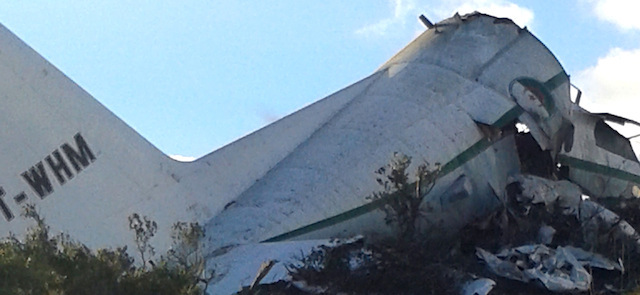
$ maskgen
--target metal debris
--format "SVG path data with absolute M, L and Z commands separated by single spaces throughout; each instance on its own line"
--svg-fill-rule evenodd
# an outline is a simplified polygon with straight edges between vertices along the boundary
M 462 295 L 487 295 L 493 289 L 496 284 L 496 282 L 490 279 L 486 278 L 479 278 L 469 282 L 463 287 L 462 291 Z
M 593 278 L 585 266 L 621 271 L 622 267 L 598 254 L 589 252 L 579 248 L 558 246 L 555 250 L 543 245 L 527 245 L 504 250 L 495 255 L 480 248 L 477 249 L 477 256 L 484 261 L 492 272 L 499 276 L 527 283 L 532 282 L 538 282 L 547 289 L 556 292 L 588 291 Z
M 555 181 L 530 175 L 517 175 L 514 179 L 514 183 L 518 183 L 521 190 L 520 194 L 515 197 L 526 213 L 530 210 L 530 206 L 536 204 L 543 204 L 548 208 L 562 208 L 563 214 L 568 215 L 575 216 L 579 222 L 587 237 L 587 242 L 593 245 L 597 244 L 599 240 L 598 232 L 612 233 L 619 237 L 632 242 L 639 251 L 640 249 L 640 236 L 637 232 L 629 223 L 622 219 L 615 213 L 601 205 L 589 199 L 583 199 L 583 195 L 581 189 L 576 185 L 568 181 Z

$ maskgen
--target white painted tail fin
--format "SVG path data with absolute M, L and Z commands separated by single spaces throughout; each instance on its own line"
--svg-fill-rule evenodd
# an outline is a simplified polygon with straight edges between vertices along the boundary
M 20 216 L 24 204 L 33 203 L 54 229 L 59 228 L 69 232 L 73 236 L 96 245 L 123 244 L 125 239 L 131 240 L 111 228 L 128 229 L 127 216 L 135 211 L 141 214 L 160 211 L 158 219 L 169 212 L 177 218 L 192 218 L 182 209 L 184 201 L 172 197 L 178 195 L 176 189 L 170 185 L 176 182 L 171 172 L 181 164 L 168 158 L 124 123 L 58 70 L 4 27 L 0 26 L 0 153 L 0 233 L 5 236 L 9 231 L 19 234 L 31 223 Z

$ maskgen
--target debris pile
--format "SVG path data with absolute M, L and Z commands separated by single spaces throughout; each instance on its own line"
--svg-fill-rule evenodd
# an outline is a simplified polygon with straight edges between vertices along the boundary
M 640 277 L 637 267 L 631 268 L 633 257 L 637 257 L 640 248 L 639 237 L 633 225 L 624 220 L 626 216 L 635 216 L 639 209 L 637 199 L 619 200 L 602 200 L 619 206 L 608 208 L 583 195 L 579 187 L 566 180 L 555 181 L 530 175 L 517 175 L 508 186 L 505 206 L 490 218 L 504 236 L 496 237 L 500 243 L 488 243 L 476 246 L 476 254 L 492 273 L 499 277 L 532 284 L 549 291 L 563 293 L 585 292 L 590 291 L 600 294 L 615 294 L 622 290 L 632 290 L 638 287 L 636 280 Z M 477 228 L 482 232 L 489 230 L 485 224 Z M 627 210 L 634 206 L 637 210 Z
M 640 199 L 594 200 L 584 195 L 579 187 L 566 180 L 553 180 L 531 175 L 518 175 L 510 179 L 503 206 L 482 219 L 468 225 L 455 237 L 446 241 L 413 241 L 401 245 L 392 241 L 380 241 L 370 243 L 364 239 L 353 240 L 335 247 L 322 246 L 289 267 L 289 279 L 272 284 L 259 286 L 256 290 L 267 290 L 271 294 L 333 294 L 343 292 L 349 294 L 496 294 L 555 294 L 559 293 L 618 294 L 638 289 L 640 278 L 640 267 L 633 262 L 640 257 L 640 237 L 635 230 L 640 224 L 637 214 L 640 210 Z
M 591 288 L 592 277 L 585 267 L 595 267 L 610 270 L 622 271 L 622 266 L 600 255 L 570 246 L 565 247 L 559 246 L 554 250 L 542 244 L 526 245 L 504 250 L 495 255 L 478 247 L 477 254 L 479 258 L 483 260 L 494 274 L 508 279 L 520 281 L 526 283 L 539 283 L 545 288 L 551 291 L 558 292 L 587 291 Z

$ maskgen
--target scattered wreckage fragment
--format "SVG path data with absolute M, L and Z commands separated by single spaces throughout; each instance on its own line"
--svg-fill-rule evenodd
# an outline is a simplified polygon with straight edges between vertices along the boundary
M 622 259 L 613 260 L 599 254 L 572 245 L 598 250 L 614 247 L 615 244 L 628 245 L 628 250 L 637 253 L 640 249 L 640 237 L 632 226 L 612 211 L 584 196 L 578 186 L 566 180 L 555 181 L 531 175 L 517 175 L 512 180 L 504 208 L 512 218 L 522 220 L 528 218 L 527 222 L 536 223 L 540 228 L 538 239 L 539 244 L 528 244 L 516 247 L 503 249 L 495 254 L 478 247 L 476 254 L 494 274 L 502 277 L 527 283 L 534 282 L 553 292 L 564 292 L 587 291 L 592 288 L 592 274 L 586 267 L 597 268 L 624 273 L 625 269 Z M 574 218 L 576 226 L 569 229 L 577 232 L 573 239 L 567 242 L 564 247 L 553 242 L 554 226 L 563 227 L 561 215 Z M 536 220 L 536 216 L 545 215 L 546 212 L 554 219 Z M 547 245 L 556 244 L 555 250 Z M 544 212 L 533 212 L 537 210 Z
M 637 122 L 609 114 L 597 114 L 591 113 L 574 104 L 568 117 L 572 124 L 573 128 L 569 128 L 565 137 L 571 137 L 562 147 L 555 156 L 557 163 L 568 168 L 567 178 L 584 189 L 587 194 L 593 197 L 610 197 L 633 198 L 640 197 L 640 164 L 629 140 L 612 128 L 607 122 L 619 124 L 631 123 L 638 126 Z
M 346 245 L 354 244 L 362 241 L 361 235 L 353 238 L 344 240 L 338 239 L 314 240 L 287 242 L 263 243 L 255 245 L 241 245 L 229 248 L 217 254 L 216 265 L 211 265 L 216 275 L 212 281 L 216 288 L 212 292 L 216 294 L 231 294 L 239 290 L 242 285 L 249 291 L 259 284 L 270 284 L 282 281 L 292 281 L 289 269 L 300 264 L 304 259 L 319 249 L 330 249 Z M 293 282 L 297 284 L 302 284 L 302 282 Z
M 626 274 L 624 259 L 610 249 L 617 247 L 636 253 L 640 250 L 637 233 L 632 226 L 616 214 L 590 199 L 584 198 L 581 190 L 577 185 L 565 180 L 556 181 L 532 175 L 517 175 L 512 178 L 507 190 L 504 207 L 495 211 L 508 217 L 492 215 L 493 219 L 510 224 L 504 225 L 493 225 L 494 229 L 482 226 L 485 231 L 499 230 L 507 234 L 514 231 L 525 231 L 526 235 L 502 242 L 495 254 L 480 247 L 475 248 L 475 255 L 466 256 L 454 246 L 450 252 L 436 253 L 423 249 L 423 241 L 413 241 L 414 245 L 399 245 L 388 248 L 364 244 L 360 240 L 341 243 L 335 247 L 320 246 L 323 250 L 300 259 L 297 264 L 307 268 L 306 272 L 293 268 L 294 275 L 288 278 L 290 283 L 308 294 L 320 294 L 341 291 L 357 294 L 363 294 L 350 289 L 345 290 L 338 287 L 353 288 L 354 284 L 375 284 L 382 280 L 396 280 L 393 276 L 411 276 L 403 273 L 409 269 L 425 279 L 410 279 L 430 282 L 423 285 L 439 288 L 430 290 L 450 294 L 456 290 L 461 294 L 508 294 L 504 290 L 492 291 L 504 283 L 492 275 L 531 284 L 532 288 L 540 287 L 553 292 L 566 293 L 584 292 L 594 289 L 594 281 L 601 282 L 597 292 L 619 290 L 611 286 L 619 284 L 602 284 L 603 273 L 594 273 L 591 269 L 599 269 L 613 273 L 619 278 Z M 468 265 L 476 255 L 485 265 L 489 272 L 482 272 Z M 407 247 L 410 251 L 424 252 L 419 256 L 406 259 Z M 353 282 L 336 286 L 336 280 L 341 280 L 348 275 Z M 397 289 L 399 293 L 415 291 L 416 286 L 403 286 L 407 289 Z M 570 231 L 574 233 L 571 237 L 561 236 Z M 495 239 L 498 237 L 488 235 L 484 239 Z M 448 277 L 435 277 L 434 272 Z M 341 266 L 335 267 L 335 261 L 339 261 Z M 521 246 L 512 247 L 511 242 Z M 330 272 L 323 275 L 316 275 L 322 272 Z M 443 281 L 451 286 L 442 286 Z M 390 287 L 382 283 L 380 287 Z
M 636 230 L 627 222 L 623 220 L 615 213 L 594 201 L 590 198 L 585 198 L 580 188 L 576 185 L 566 180 L 556 181 L 530 175 L 516 175 L 510 185 L 516 185 L 521 189 L 521 193 L 515 194 L 516 201 L 526 210 L 530 210 L 531 206 L 538 204 L 542 205 L 546 208 L 559 208 L 562 210 L 561 214 L 569 215 L 575 217 L 579 223 L 581 229 L 589 230 L 593 233 L 585 233 L 585 235 L 592 234 L 597 231 L 615 235 L 618 238 L 624 239 L 628 243 L 640 251 L 640 236 Z M 598 243 L 597 236 L 586 239 L 586 243 L 594 245 Z
M 495 255 L 480 248 L 476 249 L 478 257 L 484 261 L 492 272 L 502 277 L 527 283 L 532 282 L 538 282 L 547 289 L 554 292 L 586 291 L 590 289 L 592 281 L 590 273 L 585 267 L 589 266 L 599 268 L 622 271 L 622 266 L 611 261 L 597 254 L 591 253 L 579 248 L 558 246 L 555 250 L 543 245 L 525 245 L 514 248 L 503 250 Z
M 461 295 L 486 295 L 490 293 L 493 288 L 496 284 L 496 281 L 486 278 L 478 278 L 473 280 L 472 280 L 465 284 L 462 289 Z

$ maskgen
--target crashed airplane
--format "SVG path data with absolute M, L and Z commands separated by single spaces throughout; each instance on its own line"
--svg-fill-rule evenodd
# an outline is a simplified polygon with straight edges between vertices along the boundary
M 373 239 L 392 236 L 396 228 L 384 222 L 384 198 L 376 200 L 367 197 L 380 190 L 373 173 L 395 153 L 410 155 L 415 162 L 440 163 L 437 180 L 421 205 L 429 209 L 417 227 L 421 232 L 438 228 L 451 233 L 500 206 L 509 178 L 521 172 L 525 163 L 516 124 L 525 124 L 529 131 L 526 136 L 540 149 L 535 152 L 558 168 L 562 175 L 593 196 L 628 198 L 640 196 L 640 164 L 628 140 L 609 126 L 605 121 L 635 122 L 607 114 L 593 114 L 581 108 L 570 96 L 571 80 L 556 58 L 534 35 L 508 20 L 477 13 L 453 17 L 434 24 L 372 74 L 358 82 L 191 163 L 180 163 L 167 157 L 4 27 L 0 27 L 0 138 L 0 194 L 0 235 L 21 234 L 31 223 L 19 214 L 23 205 L 33 203 L 55 231 L 62 231 L 93 247 L 134 244 L 127 217 L 135 213 L 153 218 L 160 228 L 154 243 L 159 251 L 170 246 L 170 226 L 179 220 L 202 223 L 208 235 L 203 240 L 207 263 L 220 276 L 211 281 L 213 293 L 234 293 L 242 285 L 248 285 L 262 261 L 286 260 L 285 256 L 326 242 L 329 238 L 347 238 L 360 235 Z

